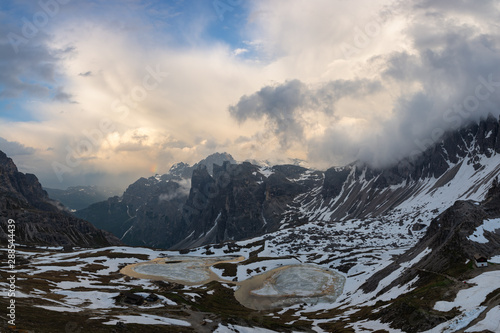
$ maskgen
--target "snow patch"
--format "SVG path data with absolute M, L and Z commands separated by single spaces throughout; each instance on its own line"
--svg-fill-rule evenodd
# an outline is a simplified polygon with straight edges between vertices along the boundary
M 500 255 L 492 257 L 489 261 L 493 263 L 500 264 Z
M 500 332 L 500 322 L 498 318 L 500 318 L 500 306 L 498 306 L 493 308 L 489 311 L 484 319 L 472 327 L 466 330 L 466 332 L 480 332 L 490 330 L 488 331 L 496 332 Z
M 498 219 L 495 219 L 485 220 L 481 226 L 477 227 L 474 233 L 468 237 L 468 240 L 473 241 L 477 243 L 480 243 L 485 244 L 489 242 L 485 237 L 484 235 L 485 231 L 491 232 L 495 232 L 496 230 L 500 229 L 500 219 L 496 218 Z
M 263 176 L 267 178 L 273 174 L 274 174 L 274 172 L 271 168 L 264 166 L 259 169 L 259 173 L 263 175 Z
M 276 333 L 276 331 L 274 331 L 262 328 L 256 327 L 246 327 L 235 325 L 228 324 L 228 326 L 224 326 L 223 324 L 219 324 L 218 328 L 213 332 L 216 333 L 226 333 L 230 332 L 232 333 L 236 332 L 243 333 Z
M 446 312 L 456 307 L 465 311 L 472 310 L 483 302 L 488 294 L 497 289 L 500 284 L 500 271 L 493 271 L 489 272 L 486 272 L 468 281 L 471 284 L 476 284 L 474 287 L 459 291 L 454 301 L 450 302 L 446 301 L 441 301 L 435 303 L 434 310 Z
M 467 311 L 458 316 L 427 331 L 427 332 L 432 333 L 436 332 L 445 333 L 452 333 L 457 331 L 466 327 L 483 312 L 486 307 L 484 306 L 480 306 Z
M 192 325 L 187 322 L 182 320 L 163 317 L 155 315 L 145 314 L 141 314 L 140 316 L 130 315 L 125 315 L 115 316 L 116 319 L 111 320 L 102 324 L 109 325 L 115 325 L 119 322 L 134 324 L 155 325 L 171 325 L 187 327 Z M 93 319 L 99 319 L 97 318 L 90 318 Z

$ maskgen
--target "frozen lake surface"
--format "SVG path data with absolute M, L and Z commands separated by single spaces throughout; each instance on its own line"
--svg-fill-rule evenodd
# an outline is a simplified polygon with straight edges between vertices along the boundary
M 235 262 L 243 260 L 245 258 L 236 256 L 212 257 L 200 257 L 178 256 L 179 257 L 158 258 L 148 262 L 129 265 L 122 269 L 121 273 L 132 277 L 156 280 L 163 280 L 188 285 L 198 285 L 207 283 L 213 280 L 219 280 L 218 276 L 210 269 L 212 265 L 223 262 Z
M 242 282 L 240 288 L 236 291 L 235 296 L 240 303 L 247 307 L 258 310 L 265 310 L 280 307 L 289 306 L 300 303 L 333 303 L 342 293 L 345 282 L 345 277 L 337 272 L 311 265 L 294 265 L 290 266 L 284 266 L 254 277 Z
M 330 291 L 335 284 L 338 277 L 331 271 L 327 271 L 323 269 L 308 265 L 309 266 L 291 266 L 276 272 L 263 282 L 265 283 L 261 288 L 251 291 L 252 294 L 263 296 L 299 296 L 303 297 L 310 296 L 320 296 Z
M 192 283 L 201 283 L 211 278 L 210 275 L 206 268 L 206 264 L 200 260 L 195 261 L 188 261 L 176 263 L 160 263 L 139 265 L 134 268 L 134 271 L 141 274 L 153 276 L 165 277 L 172 280 L 179 281 L 188 281 Z
M 149 262 L 135 264 L 124 267 L 121 272 L 127 275 L 139 278 L 158 279 L 189 285 L 201 285 L 214 280 L 237 285 L 238 289 L 235 293 L 236 299 L 246 307 L 258 310 L 263 310 L 294 305 L 300 303 L 333 303 L 342 294 L 346 278 L 335 271 L 313 265 L 290 265 L 282 266 L 239 282 L 225 280 L 213 272 L 210 267 L 221 262 L 237 262 L 243 260 L 243 257 L 184 257 L 159 258 Z

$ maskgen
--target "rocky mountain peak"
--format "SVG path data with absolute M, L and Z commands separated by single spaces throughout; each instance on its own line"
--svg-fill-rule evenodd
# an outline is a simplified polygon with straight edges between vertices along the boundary
M 237 163 L 230 154 L 226 153 L 215 153 L 210 155 L 196 163 L 192 166 L 186 163 L 182 162 L 177 163 L 173 164 L 169 170 L 168 174 L 161 176 L 164 177 L 168 176 L 167 179 L 172 179 L 176 177 L 186 179 L 190 178 L 193 172 L 199 165 L 203 165 L 206 167 L 209 174 L 213 175 L 213 165 L 221 166 L 225 161 L 234 164 Z
M 4 152 L 0 151 L 0 171 L 12 174 L 18 171 L 18 170 L 12 159 L 7 156 Z
M 190 165 L 189 164 L 182 162 L 181 162 L 174 164 L 169 170 L 169 174 L 180 177 L 184 178 L 188 178 L 191 171 L 190 169 Z
M 236 164 L 237 163 L 230 154 L 223 152 L 225 153 L 215 153 L 208 156 L 204 159 L 197 163 L 192 167 L 196 168 L 199 165 L 205 165 L 207 168 L 207 172 L 211 175 L 213 175 L 213 171 L 214 165 L 221 166 L 226 162 L 228 162 L 232 164 Z

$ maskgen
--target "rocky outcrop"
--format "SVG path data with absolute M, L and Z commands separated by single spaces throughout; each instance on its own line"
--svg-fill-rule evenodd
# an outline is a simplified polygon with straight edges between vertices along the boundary
M 202 165 L 206 167 L 209 174 L 213 176 L 213 171 L 214 165 L 221 166 L 223 163 L 228 162 L 231 164 L 235 164 L 237 163 L 231 155 L 227 153 L 215 153 L 208 156 L 204 159 L 196 163 L 192 166 L 186 163 L 181 162 L 177 163 L 172 166 L 167 174 L 163 175 L 165 177 L 171 177 L 171 179 L 179 178 L 185 179 L 189 179 L 197 168 Z
M 179 224 L 182 214 L 182 206 L 187 196 L 187 190 L 175 181 L 152 177 L 148 179 L 144 178 L 139 179 L 126 190 L 122 197 L 112 197 L 105 201 L 94 204 L 85 209 L 75 212 L 76 216 L 90 221 L 97 227 L 111 232 L 128 245 L 145 246 L 164 248 L 169 247 L 179 237 L 183 235 L 182 228 Z
M 245 162 L 239 165 L 233 165 L 226 163 L 221 167 L 214 166 L 214 177 L 211 177 L 205 167 L 200 167 L 193 172 L 191 192 L 184 208 L 185 213 L 183 219 L 184 223 L 189 226 L 189 236 L 176 247 L 189 247 L 202 245 L 210 243 L 217 243 L 227 240 L 238 240 L 262 234 L 269 229 L 274 229 L 273 225 L 267 226 L 266 218 L 263 214 L 263 205 L 266 198 L 266 187 L 263 176 L 257 172 L 257 166 Z
M 8 220 L 12 218 L 15 222 L 15 241 L 22 244 L 33 245 L 72 246 L 88 247 L 105 246 L 121 244 L 117 238 L 110 233 L 97 229 L 90 223 L 72 216 L 48 197 L 35 175 L 22 173 L 18 171 L 13 161 L 0 151 L 0 241 L 5 245 L 7 241 Z
M 197 163 L 191 174 L 189 181 L 180 177 L 186 170 L 186 164 L 176 164 L 167 175 L 139 179 L 126 190 L 122 197 L 114 197 L 76 212 L 77 216 L 89 220 L 96 226 L 112 232 L 127 244 L 163 248 L 174 248 L 179 249 L 253 237 L 277 230 L 284 224 L 291 226 L 306 222 L 300 214 L 301 206 L 294 200 L 300 195 L 305 195 L 313 188 L 320 188 L 323 180 L 322 173 L 293 165 L 280 165 L 263 171 L 261 167 L 249 163 L 235 164 L 229 159 L 220 165 L 214 163 L 210 168 L 203 163 Z

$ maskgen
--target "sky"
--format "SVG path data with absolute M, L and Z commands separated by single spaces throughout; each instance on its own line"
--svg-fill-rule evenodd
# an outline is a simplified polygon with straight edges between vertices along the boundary
M 62 188 L 75 185 L 126 186 L 139 178 L 168 172 L 172 164 L 183 161 L 192 164 L 215 152 L 228 152 L 238 161 L 253 160 L 281 164 L 300 159 L 312 168 L 323 169 L 359 161 L 378 167 L 389 166 L 404 158 L 414 156 L 440 140 L 445 132 L 459 128 L 490 113 L 498 117 L 500 113 L 500 1 L 448 0 L 381 1 L 367 0 L 173 0 L 167 1 L 119 0 L 5 0 L 0 3 L 0 149 L 12 158 L 22 172 L 35 173 L 45 187 Z

